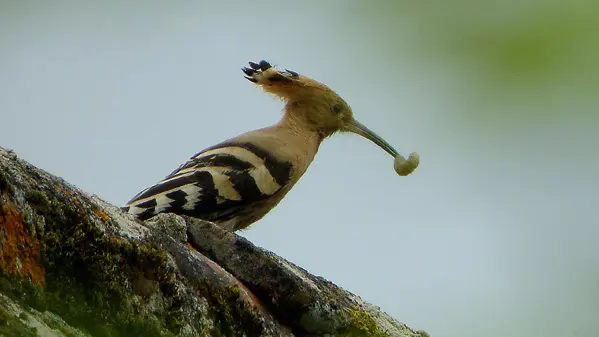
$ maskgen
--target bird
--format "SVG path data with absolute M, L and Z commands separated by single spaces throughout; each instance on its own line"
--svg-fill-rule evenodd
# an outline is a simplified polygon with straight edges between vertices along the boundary
M 382 138 L 355 119 L 350 105 L 334 91 L 322 83 L 288 69 L 280 70 L 265 60 L 257 62 L 248 62 L 249 67 L 242 67 L 245 78 L 283 101 L 284 105 L 282 116 L 278 122 L 270 126 L 245 132 L 204 149 L 197 153 L 160 181 L 138 193 L 121 208 L 139 220 L 146 220 L 160 213 L 173 213 L 209 221 L 230 232 L 244 229 L 261 219 L 281 201 L 304 174 L 315 157 L 322 142 L 329 137 L 341 132 L 355 133 L 369 140 L 394 157 L 394 168 L 399 176 L 410 175 L 419 164 L 419 155 L 413 151 L 407 160 Z

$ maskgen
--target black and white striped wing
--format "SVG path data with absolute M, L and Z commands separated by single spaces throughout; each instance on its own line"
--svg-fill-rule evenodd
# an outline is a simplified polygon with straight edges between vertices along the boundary
M 264 200 L 274 194 L 289 182 L 291 171 L 291 164 L 279 161 L 267 152 L 254 145 L 246 143 L 223 143 L 198 153 L 161 181 L 141 192 L 128 202 L 125 208 L 128 212 L 143 220 L 162 212 L 181 214 L 202 218 L 211 221 L 221 221 L 231 219 L 240 211 L 258 201 Z

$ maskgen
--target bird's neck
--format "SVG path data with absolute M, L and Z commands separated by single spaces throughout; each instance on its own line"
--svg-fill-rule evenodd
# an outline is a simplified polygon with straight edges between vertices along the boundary
M 326 138 L 333 133 L 320 129 L 315 123 L 311 122 L 305 118 L 305 115 L 300 112 L 296 111 L 288 105 L 286 107 L 282 118 L 276 126 L 277 127 L 288 129 L 292 133 L 296 134 L 301 137 L 313 137 L 317 139 L 319 144 Z
M 282 119 L 276 124 L 272 126 L 273 130 L 274 130 L 281 135 L 284 135 L 288 142 L 302 146 L 313 148 L 315 152 L 324 138 L 320 134 L 319 132 L 306 123 L 298 119 L 292 117 L 288 115 L 284 115 Z
M 282 160 L 293 164 L 296 172 L 301 176 L 305 171 L 318 151 L 322 138 L 317 131 L 306 128 L 304 124 L 298 122 L 292 119 L 283 117 L 278 123 L 249 133 L 243 137 L 256 143 L 269 151 Z

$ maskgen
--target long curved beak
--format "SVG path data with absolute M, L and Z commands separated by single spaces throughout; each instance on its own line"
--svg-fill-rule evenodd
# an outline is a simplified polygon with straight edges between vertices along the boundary
M 399 153 L 389 144 L 381 137 L 371 130 L 364 125 L 353 119 L 345 128 L 346 130 L 357 134 L 371 141 L 380 147 L 388 153 L 395 158 Z

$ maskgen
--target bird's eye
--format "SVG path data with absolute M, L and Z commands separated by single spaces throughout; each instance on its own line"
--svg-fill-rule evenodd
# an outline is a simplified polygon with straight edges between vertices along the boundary
M 340 113 L 342 110 L 342 106 L 339 104 L 334 104 L 332 108 L 333 112 L 338 113 Z

